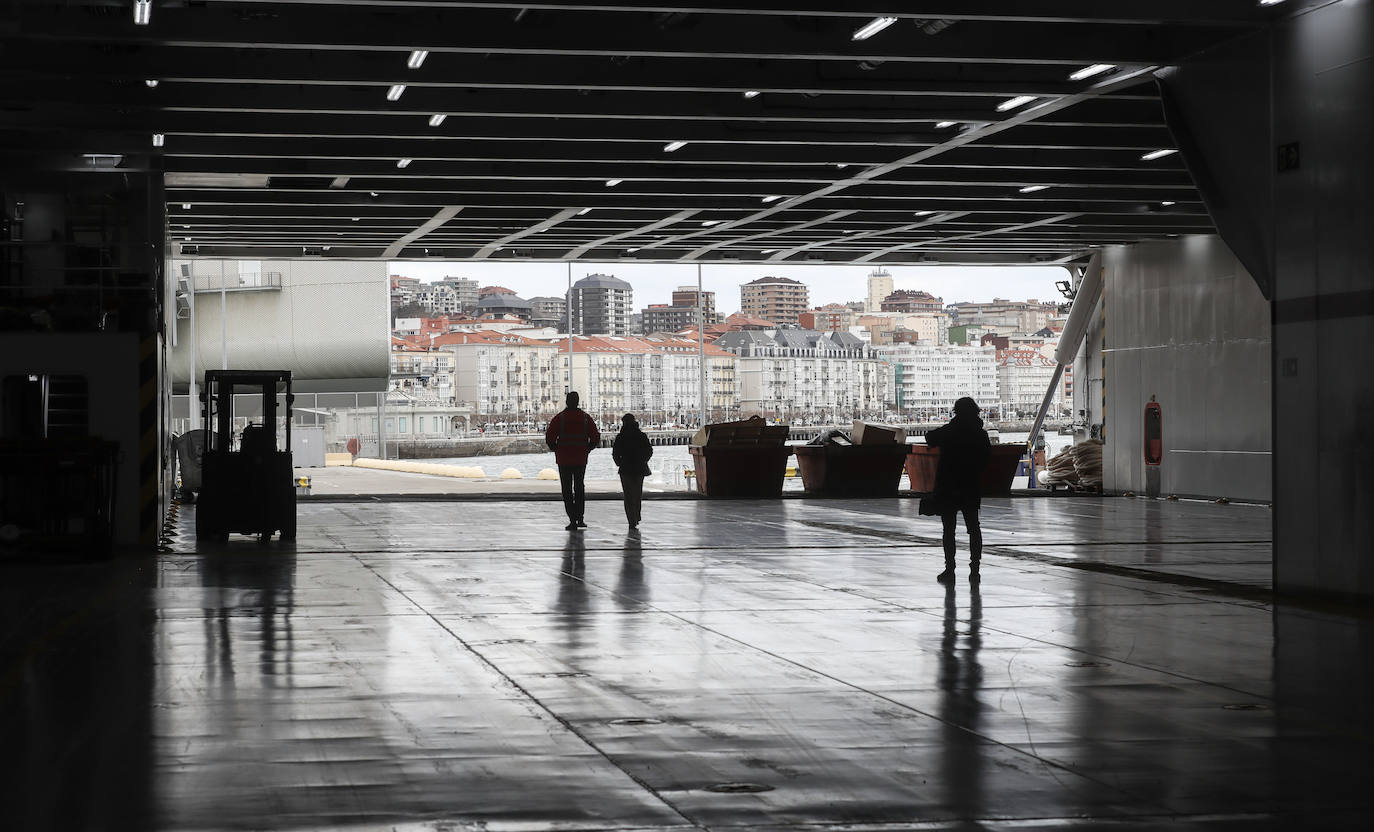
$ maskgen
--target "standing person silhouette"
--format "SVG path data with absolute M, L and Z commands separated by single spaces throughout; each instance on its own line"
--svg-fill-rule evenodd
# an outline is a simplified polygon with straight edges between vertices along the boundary
M 640 522 L 644 478 L 649 474 L 648 461 L 653 453 L 653 448 L 633 414 L 627 413 L 622 416 L 622 429 L 614 441 L 612 449 L 613 460 L 619 467 L 619 476 L 622 486 L 626 517 L 630 529 L 635 530 Z
M 569 521 L 565 529 L 572 530 L 587 527 L 584 521 L 585 503 L 585 473 L 590 451 L 599 445 L 600 435 L 594 420 L 579 407 L 580 398 L 578 392 L 569 392 L 566 397 L 566 407 L 551 420 L 545 432 L 546 444 L 554 451 L 560 479 L 563 500 Z
M 955 576 L 956 530 L 957 514 L 962 513 L 970 545 L 970 582 L 979 582 L 982 538 L 978 515 L 981 502 L 980 480 L 990 456 L 990 440 L 979 415 L 979 405 L 971 397 L 962 397 L 954 403 L 954 417 L 949 423 L 926 434 L 926 444 L 940 449 L 934 493 L 943 527 L 944 570 L 936 579 L 941 583 L 952 583 Z

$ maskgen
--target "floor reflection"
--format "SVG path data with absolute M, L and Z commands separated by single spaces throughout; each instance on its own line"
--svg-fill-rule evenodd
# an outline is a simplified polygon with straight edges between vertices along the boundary
M 983 682 L 983 669 L 979 659 L 981 644 L 982 606 L 981 592 L 977 584 L 970 585 L 968 615 L 961 632 L 956 586 L 949 584 L 945 589 L 938 685 L 940 692 L 939 715 L 942 721 L 942 757 L 943 779 L 946 788 L 945 803 L 959 819 L 967 821 L 981 816 L 984 810 L 983 771 L 986 743 L 979 736 Z
M 583 531 L 569 532 L 562 551 L 557 593 L 553 607 L 565 638 L 565 644 L 571 651 L 582 646 L 581 634 L 591 608 L 588 588 L 585 579 L 585 541 Z
M 207 683 L 227 691 L 233 688 L 240 669 L 237 662 L 253 662 L 254 656 L 235 657 L 236 641 L 252 646 L 254 642 L 256 679 L 264 688 L 291 687 L 293 678 L 296 557 L 295 551 L 263 550 L 251 553 L 225 551 L 204 555 L 198 564 L 207 610 L 203 620 Z M 256 620 L 256 633 L 239 626 Z
M 621 564 L 615 591 L 616 603 L 624 610 L 633 612 L 649 602 L 650 595 L 644 572 L 642 542 L 641 536 L 638 530 L 631 530 L 627 534 L 623 544 Z

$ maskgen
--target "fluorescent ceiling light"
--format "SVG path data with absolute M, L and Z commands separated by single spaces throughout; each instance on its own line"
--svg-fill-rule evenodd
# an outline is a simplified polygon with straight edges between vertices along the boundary
M 1141 156 L 1141 160 L 1148 161 L 1157 159 L 1176 153 L 1177 149 L 1159 149 L 1147 153 Z
M 165 134 L 161 133 L 154 133 L 152 136 L 152 145 L 155 147 L 163 147 L 165 143 Z
M 397 161 L 397 167 L 403 169 L 407 167 L 412 163 L 412 159 L 408 158 L 402 158 Z
M 407 62 L 407 67 L 411 69 L 417 69 L 421 67 L 429 53 L 427 50 L 415 50 L 410 53 Z
M 762 202 L 767 203 L 774 202 L 783 199 L 783 196 L 779 195 L 772 195 L 762 198 Z
M 589 207 L 581 209 L 578 213 L 578 216 L 585 215 L 593 209 Z
M 626 249 L 627 253 L 632 253 L 636 252 L 641 249 L 637 248 L 630 248 Z
M 406 90 L 406 86 L 398 84 L 390 86 L 386 94 L 387 101 L 395 101 L 399 100 Z
M 743 93 L 743 97 L 747 99 L 751 99 L 756 97 L 760 95 L 760 91 L 756 90 L 748 90 Z
M 767 250 L 763 250 L 762 249 L 761 254 L 768 254 L 775 253 L 780 250 L 776 249 L 769 249 Z
M 1022 106 L 1035 100 L 1036 96 L 1023 95 L 1014 97 L 1003 102 L 996 107 L 997 112 L 1004 112 Z
M 152 0 L 135 0 L 133 8 L 133 20 L 136 25 L 149 25 L 152 5 Z
M 434 114 L 429 118 L 428 123 L 430 127 L 439 127 L 446 119 L 446 114 Z
M 610 179 L 605 182 L 605 187 L 614 187 L 622 183 L 623 179 Z
M 927 210 L 920 211 L 914 212 L 915 216 L 924 216 L 931 215 L 935 211 Z
M 676 151 L 687 145 L 687 141 L 674 141 L 664 146 L 663 151 L 671 153 Z
M 861 41 L 869 38 L 885 29 L 897 21 L 897 17 L 876 17 L 853 33 L 852 38 L 855 41 Z
M 704 221 L 700 224 L 707 227 L 712 226 L 719 224 L 724 221 L 716 220 L 709 221 Z
M 1026 186 L 1019 189 L 1019 193 L 1030 193 L 1040 191 L 1048 188 L 1048 185 L 1029 185 L 1031 186 Z
M 183 203 L 181 207 L 185 210 L 189 210 L 193 207 L 191 203 Z
M 937 129 L 942 129 L 952 127 L 958 123 L 954 121 L 941 121 L 936 124 Z
M 1266 6 L 1277 5 L 1285 0 L 1259 0 L 1259 5 Z
M 1166 207 L 1171 206 L 1175 204 L 1177 204 L 1173 201 L 1163 201 L 1159 204 Z
M 361 218 L 357 217 L 352 217 L 351 220 L 353 222 L 359 222 Z
M 1111 70 L 1117 67 L 1111 64 L 1094 64 L 1082 68 L 1074 72 L 1069 75 L 1070 80 L 1079 81 Z
M 848 163 L 836 163 L 836 167 L 839 169 L 844 169 L 848 167 Z
M 145 85 L 149 88 L 156 88 L 159 84 L 159 80 L 155 79 L 145 79 Z

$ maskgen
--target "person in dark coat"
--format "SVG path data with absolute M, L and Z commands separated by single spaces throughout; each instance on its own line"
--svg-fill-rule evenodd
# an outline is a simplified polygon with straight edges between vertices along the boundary
M 942 521 L 945 569 L 936 579 L 942 583 L 951 583 L 955 575 L 956 527 L 958 514 L 962 513 L 970 547 L 970 582 L 978 582 L 982 547 L 982 538 L 978 515 L 980 504 L 980 478 L 990 456 L 990 441 L 979 414 L 980 408 L 973 398 L 963 397 L 954 404 L 954 417 L 949 423 L 926 434 L 926 444 L 940 449 L 934 493 Z
M 653 448 L 633 414 L 627 413 L 622 416 L 622 429 L 613 444 L 613 460 L 619 467 L 619 476 L 622 486 L 626 516 L 630 529 L 636 529 L 641 519 L 641 509 L 644 478 L 649 474 L 648 461 L 653 453 Z
M 599 445 L 600 435 L 594 420 L 579 407 L 580 399 L 578 392 L 569 392 L 566 397 L 566 408 L 551 420 L 545 432 L 546 443 L 555 453 L 564 504 L 569 520 L 567 531 L 587 527 L 584 521 L 585 501 L 585 472 L 590 451 Z

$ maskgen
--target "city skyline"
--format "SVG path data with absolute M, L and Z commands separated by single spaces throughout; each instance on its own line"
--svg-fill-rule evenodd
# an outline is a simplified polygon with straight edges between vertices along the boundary
M 1067 278 L 1067 271 L 1059 266 L 1013 267 L 913 266 L 887 268 L 894 280 L 894 289 L 921 289 L 949 302 L 988 302 L 995 298 L 1059 300 L 1054 283 Z M 724 316 L 740 310 L 740 285 L 763 276 L 789 277 L 809 285 L 811 307 L 862 300 L 866 297 L 866 279 L 875 266 L 779 264 L 702 264 L 703 290 L 716 292 L 717 308 Z M 562 296 L 567 288 L 568 263 L 508 263 L 391 261 L 388 273 L 432 282 L 448 276 L 473 278 L 482 286 L 499 285 L 514 290 L 519 297 Z M 590 274 L 609 274 L 633 284 L 635 311 L 653 304 L 670 304 L 672 291 L 681 286 L 697 284 L 696 264 L 603 263 L 573 263 L 572 278 L 574 282 Z

